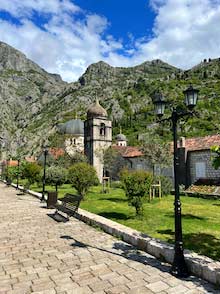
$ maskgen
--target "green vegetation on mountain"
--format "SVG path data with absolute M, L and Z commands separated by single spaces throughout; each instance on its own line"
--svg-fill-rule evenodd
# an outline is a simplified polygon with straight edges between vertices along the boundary
M 56 124 L 74 118 L 76 114 L 82 119 L 86 119 L 86 111 L 89 105 L 98 97 L 101 103 L 107 110 L 109 115 L 113 122 L 113 135 L 119 132 L 120 126 L 129 140 L 129 144 L 139 144 L 138 137 L 149 132 L 158 134 L 166 141 L 171 139 L 170 128 L 169 124 L 160 125 L 156 123 L 151 96 L 155 90 L 160 89 L 164 94 L 168 101 L 172 101 L 174 104 L 183 103 L 184 98 L 182 92 L 191 83 L 200 90 L 198 106 L 196 108 L 198 115 L 180 123 L 181 135 L 186 137 L 199 136 L 218 133 L 220 129 L 218 116 L 220 109 L 220 59 L 207 60 L 187 71 L 176 68 L 160 60 L 149 61 L 137 66 L 129 68 L 113 67 L 101 61 L 89 66 L 84 74 L 75 83 L 66 83 L 57 75 L 48 73 L 33 62 L 26 58 L 25 55 L 4 43 L 0 42 L 0 97 L 1 109 L 0 118 L 2 123 L 0 127 L 0 135 L 3 139 L 3 145 L 8 146 L 9 152 L 15 155 L 17 147 L 21 145 L 27 154 L 37 154 L 44 140 L 50 138 L 54 145 L 60 145 L 61 139 L 56 134 Z

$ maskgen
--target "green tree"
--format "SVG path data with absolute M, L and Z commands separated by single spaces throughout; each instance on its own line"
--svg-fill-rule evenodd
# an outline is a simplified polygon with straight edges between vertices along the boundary
M 58 186 L 60 186 L 64 184 L 67 181 L 68 173 L 66 169 L 61 167 L 56 166 L 52 166 L 47 169 L 46 170 L 46 183 L 51 184 L 49 185 L 55 186 L 56 190 L 56 193 L 58 190 Z
M 26 179 L 27 181 L 27 185 L 28 187 L 35 182 L 41 181 L 40 180 L 40 176 L 41 168 L 37 163 L 31 162 L 26 162 L 22 164 L 22 177 Z
M 52 165 L 55 166 L 63 167 L 64 168 L 68 168 L 76 163 L 83 162 L 88 162 L 87 157 L 83 154 L 79 152 L 77 152 L 72 156 L 65 152 L 64 154 L 60 156 L 55 160 L 54 160 Z
M 162 140 L 159 136 L 152 134 L 147 134 L 143 139 L 141 151 L 143 152 L 145 158 L 149 160 L 149 162 L 153 168 L 155 164 L 159 164 L 161 166 L 167 166 L 171 165 L 172 161 L 170 144 L 163 141 Z
M 68 171 L 68 176 L 69 180 L 72 185 L 77 191 L 82 198 L 84 198 L 87 193 L 89 188 L 94 185 L 96 185 L 99 183 L 95 169 L 90 165 L 82 162 L 83 163 L 77 163 L 70 167 Z
M 212 146 L 211 149 L 212 153 L 213 151 L 214 156 L 212 158 L 212 164 L 215 169 L 218 169 L 220 166 L 220 146 Z
M 111 178 L 115 180 L 116 179 L 118 179 L 119 174 L 122 169 L 126 166 L 125 161 L 118 151 L 110 147 L 109 149 L 104 150 L 103 162 L 104 164 L 104 169 L 109 172 Z
M 141 215 L 143 212 L 143 204 L 146 199 L 147 195 L 149 195 L 149 190 L 153 180 L 153 177 L 151 173 L 141 170 L 136 171 L 132 171 L 124 170 L 121 174 L 121 181 L 123 185 L 123 188 L 125 191 L 126 196 L 128 200 L 129 205 L 135 207 L 136 213 L 136 215 Z

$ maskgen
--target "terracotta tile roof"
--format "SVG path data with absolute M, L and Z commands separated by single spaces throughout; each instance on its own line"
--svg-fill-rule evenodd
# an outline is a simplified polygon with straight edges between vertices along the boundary
M 25 160 L 28 162 L 36 162 L 36 158 L 32 156 L 33 157 L 25 157 Z
M 210 149 L 211 146 L 216 145 L 220 145 L 220 136 L 218 133 L 217 135 L 213 135 L 202 137 L 193 138 L 185 139 L 185 147 L 187 151 L 191 151 L 204 150 Z
M 3 160 L 1 163 L 5 165 L 8 164 L 8 166 L 16 166 L 18 165 L 18 161 L 16 160 L 7 160 L 9 161 Z M 35 157 L 25 157 L 24 161 L 25 160 L 28 162 L 33 162 L 31 163 L 35 162 L 36 162 L 36 161 Z
M 121 157 L 129 158 L 143 156 L 143 154 L 140 150 L 139 147 L 133 146 L 118 146 L 115 145 L 111 147 L 113 148 L 117 151 L 123 156 Z
M 64 149 L 60 148 L 54 148 L 56 147 L 52 148 L 49 148 L 49 154 L 50 154 L 56 159 L 61 156 L 64 155 L 65 152 Z
M 8 162 L 8 166 L 17 166 L 18 165 L 18 161 L 16 160 L 9 160 Z

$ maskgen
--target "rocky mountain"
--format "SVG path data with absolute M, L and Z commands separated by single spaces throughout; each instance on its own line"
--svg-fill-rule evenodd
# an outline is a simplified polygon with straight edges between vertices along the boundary
M 4 43 L 0 42 L 0 99 L 1 107 L 0 118 L 1 122 L 0 131 L 3 148 L 6 144 L 10 150 L 14 152 L 18 145 L 21 145 L 28 149 L 35 145 L 43 135 L 46 132 L 51 129 L 52 125 L 51 121 L 46 122 L 46 130 L 45 127 L 45 122 L 39 122 L 40 117 L 50 104 L 54 102 L 54 97 L 64 90 L 66 84 L 59 75 L 49 74 L 32 61 L 26 58 L 26 56 L 17 50 Z M 32 124 L 38 122 L 39 125 L 37 130 L 32 129 Z
M 220 59 L 205 60 L 190 70 L 184 71 L 174 67 L 160 60 L 147 61 L 137 66 L 129 68 L 113 67 L 101 61 L 89 66 L 86 71 L 77 82 L 71 83 L 64 82 L 59 75 L 48 73 L 17 50 L 0 41 L 0 98 L 1 108 L 0 117 L 1 121 L 0 132 L 2 150 L 8 150 L 15 157 L 18 147 L 24 149 L 27 154 L 35 154 L 39 151 L 44 140 L 49 139 L 53 145 L 59 144 L 59 136 L 56 132 L 56 124 L 74 118 L 77 112 L 78 117 L 85 118 L 86 109 L 98 96 L 101 103 L 107 110 L 113 121 L 114 132 L 118 132 L 120 125 L 132 144 L 136 144 L 136 135 L 148 131 L 153 125 L 156 132 L 169 140 L 169 126 L 162 127 L 153 123 L 155 119 L 151 98 L 151 93 L 159 87 L 168 99 L 175 102 L 184 100 L 182 91 L 191 83 L 200 90 L 200 101 L 198 107 L 199 117 L 190 119 L 187 123 L 181 125 L 182 134 L 187 136 L 202 135 L 209 133 L 215 133 L 219 131 L 218 111 L 220 110 L 219 100 L 220 88 Z

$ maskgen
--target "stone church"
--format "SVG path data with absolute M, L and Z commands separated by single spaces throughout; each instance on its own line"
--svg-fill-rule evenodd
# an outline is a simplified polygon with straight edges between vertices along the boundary
M 87 157 L 89 162 L 96 170 L 100 182 L 102 181 L 103 173 L 103 159 L 104 151 L 109 148 L 112 144 L 112 122 L 108 118 L 107 111 L 100 105 L 98 100 L 92 105 L 91 105 L 87 112 L 87 118 L 85 122 L 79 119 L 74 119 L 58 125 L 57 129 L 59 133 L 65 136 L 65 149 L 68 154 L 72 156 L 77 152 L 84 153 Z
M 101 183 L 103 176 L 103 172 L 104 168 L 103 159 L 104 151 L 109 148 L 112 144 L 112 122 L 108 118 L 107 111 L 100 105 L 97 99 L 95 103 L 90 107 L 87 112 L 87 118 L 84 124 L 84 152 L 88 159 L 90 164 L 94 166 L 97 172 L 98 177 Z
M 73 119 L 64 123 L 58 125 L 57 128 L 58 133 L 64 135 L 65 139 L 64 143 L 66 152 L 71 156 L 75 156 L 76 152 L 84 153 L 87 157 L 89 162 L 96 170 L 100 182 L 102 182 L 104 171 L 104 166 L 103 161 L 104 151 L 110 147 L 110 146 L 114 146 L 114 148 L 122 148 L 124 153 L 127 146 L 127 141 L 126 136 L 122 134 L 120 129 L 120 133 L 116 136 L 114 145 L 112 145 L 112 122 L 108 117 L 107 112 L 100 104 L 98 100 L 90 106 L 87 112 L 87 117 L 85 122 L 79 119 Z M 128 154 L 127 151 L 125 158 Z

